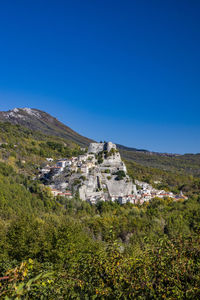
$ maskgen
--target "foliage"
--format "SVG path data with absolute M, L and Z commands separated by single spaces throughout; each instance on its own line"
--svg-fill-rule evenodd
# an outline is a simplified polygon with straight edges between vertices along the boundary
M 191 175 L 186 174 L 182 174 L 178 172 L 163 171 L 163 170 L 156 168 L 149 167 L 145 167 L 141 165 L 134 162 L 128 161 L 126 161 L 126 164 L 129 176 L 134 180 L 136 179 L 142 181 L 152 184 L 155 188 L 159 189 L 170 190 L 174 192 L 175 193 L 180 193 L 180 191 L 183 191 L 183 193 L 189 196 L 192 196 L 200 193 L 200 178 L 198 177 L 194 177 Z M 155 182 L 159 182 L 160 183 L 155 183 Z
M 13 125 L 9 123 L 0 123 L 0 159 L 7 162 L 10 165 L 21 172 L 32 175 L 38 173 L 38 168 L 45 162 L 48 157 L 55 159 L 63 157 L 69 157 L 78 155 L 83 153 L 80 148 L 76 144 L 69 140 L 64 140 L 60 138 L 47 136 L 41 133 L 27 129 L 21 126 L 17 125 Z
M 125 176 L 126 178 L 126 175 L 124 171 L 122 170 L 118 171 L 114 174 L 117 175 L 115 179 L 116 180 L 122 180 Z
M 52 138 L 15 126 L 2 124 L 1 138 L 4 145 L 0 150 L 2 161 L 0 165 L 0 299 L 134 299 L 199 299 L 200 295 L 200 196 L 199 178 L 174 172 L 169 172 L 149 167 L 145 167 L 133 162 L 127 162 L 128 171 L 132 178 L 142 180 L 166 188 L 179 191 L 183 190 L 189 195 L 188 200 L 176 201 L 169 199 L 154 199 L 141 205 L 127 204 L 123 205 L 113 202 L 100 202 L 95 206 L 79 199 L 78 192 L 73 199 L 57 198 L 52 197 L 48 189 L 36 180 L 32 180 L 35 170 L 30 167 L 29 163 L 18 163 L 19 159 L 28 161 L 34 158 L 41 163 L 46 155 L 56 158 L 64 154 L 71 155 L 81 150 L 75 145 L 64 146 L 63 141 Z M 120 171 L 117 176 L 125 177 Z

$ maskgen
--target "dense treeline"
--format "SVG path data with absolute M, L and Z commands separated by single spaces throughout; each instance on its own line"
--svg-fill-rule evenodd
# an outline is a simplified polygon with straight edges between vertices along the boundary
M 17 126 L 4 122 L 0 127 L 0 270 L 0 299 L 133 299 L 198 299 L 200 295 L 200 192 L 200 182 L 198 178 L 178 172 L 169 172 L 155 168 L 143 166 L 133 162 L 126 162 L 130 176 L 134 179 L 143 180 L 155 185 L 154 181 L 161 181 L 155 186 L 178 192 L 182 190 L 189 196 L 188 200 L 176 202 L 169 199 L 155 199 L 140 206 L 129 204 L 121 206 L 117 203 L 107 202 L 100 202 L 95 206 L 79 200 L 78 194 L 71 200 L 61 197 L 53 198 L 48 188 L 44 187 L 39 181 L 31 179 L 37 174 L 37 166 L 41 166 L 49 156 L 54 158 L 67 157 L 81 153 L 80 148 L 73 143 L 57 138 L 51 137 Z
M 13 168 L 1 162 L 0 167 L 1 184 L 0 205 L 0 278 L 0 298 L 15 299 L 76 299 L 197 299 L 200 295 L 200 250 L 199 245 L 200 221 L 200 198 L 197 194 L 186 201 L 178 202 L 156 199 L 142 206 L 136 206 L 129 204 L 122 206 L 116 203 L 102 202 L 95 206 L 91 206 L 77 198 L 71 200 L 57 199 L 52 198 L 48 190 L 24 176 L 16 173 Z

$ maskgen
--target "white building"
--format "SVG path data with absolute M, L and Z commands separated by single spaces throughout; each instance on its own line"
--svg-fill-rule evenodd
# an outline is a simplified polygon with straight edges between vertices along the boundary
M 53 160 L 53 158 L 46 158 L 47 161 L 52 162 Z

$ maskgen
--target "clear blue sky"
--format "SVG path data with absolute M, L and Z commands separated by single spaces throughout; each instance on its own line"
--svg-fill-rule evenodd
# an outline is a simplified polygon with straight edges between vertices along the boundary
M 132 0 L 95 0 L 47 1 L 37 0 L 23 1 L 19 0 L 13 1 L 6 0 L 0 2 L 0 110 L 7 110 L 16 107 L 30 107 L 42 109 L 55 116 L 66 124 L 85 136 L 98 140 L 109 140 L 129 146 L 164 152 L 200 152 L 200 0 Z

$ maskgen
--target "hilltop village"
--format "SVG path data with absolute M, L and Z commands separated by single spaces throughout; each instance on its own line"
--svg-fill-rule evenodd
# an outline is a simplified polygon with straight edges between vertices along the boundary
M 128 175 L 126 167 L 114 143 L 109 142 L 107 143 L 91 143 L 86 152 L 86 149 L 82 149 L 85 153 L 77 157 L 73 157 L 69 159 L 63 159 L 53 162 L 53 158 L 46 158 L 49 164 L 40 170 L 40 177 L 45 184 L 49 186 L 53 196 L 61 196 L 71 198 L 77 193 L 78 193 L 81 200 L 90 202 L 91 204 L 95 204 L 99 201 L 117 201 L 121 204 L 124 204 L 128 202 L 135 204 L 151 200 L 152 198 L 159 197 L 161 198 L 168 197 L 175 199 L 185 198 L 183 195 L 175 195 L 171 192 L 167 192 L 163 190 L 157 190 L 147 183 L 136 181 L 134 183 Z

